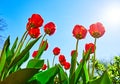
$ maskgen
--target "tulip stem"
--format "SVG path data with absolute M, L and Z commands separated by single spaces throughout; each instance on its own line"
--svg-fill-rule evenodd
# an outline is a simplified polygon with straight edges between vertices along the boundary
M 26 45 L 26 47 L 32 38 L 30 37 L 27 42 Z
M 47 34 L 45 33 L 42 39 L 42 42 Z
M 96 53 L 96 39 L 97 41 L 96 37 L 94 41 L 95 49 L 93 59 L 92 72 L 92 79 L 94 77 L 94 73 L 95 65 Z
M 78 52 L 78 44 L 79 40 L 77 38 L 76 47 L 76 52 Z
M 55 56 L 55 54 L 53 58 L 52 66 L 54 66 Z

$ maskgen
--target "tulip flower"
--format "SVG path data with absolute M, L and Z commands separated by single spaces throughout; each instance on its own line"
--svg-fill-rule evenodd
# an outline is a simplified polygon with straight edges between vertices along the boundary
M 87 33 L 87 30 L 84 26 L 80 25 L 75 25 L 73 31 L 72 30 L 73 36 L 77 39 L 84 39 Z
M 40 29 L 38 28 L 32 28 L 30 29 L 29 29 L 28 33 L 31 37 L 32 38 L 38 38 L 40 35 Z
M 55 55 L 59 55 L 60 51 L 60 48 L 56 47 L 53 49 L 53 54 Z
M 54 23 L 52 22 L 47 23 L 44 27 L 44 32 L 49 35 L 53 35 L 56 29 L 56 27 Z
M 103 23 L 98 22 L 97 23 L 90 25 L 90 27 L 89 32 L 92 37 L 97 38 L 98 38 L 104 35 L 105 31 L 105 29 L 103 25 L 101 24 Z

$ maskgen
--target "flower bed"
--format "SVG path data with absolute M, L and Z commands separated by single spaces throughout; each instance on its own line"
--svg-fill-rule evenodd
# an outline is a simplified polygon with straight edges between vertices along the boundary
M 102 23 L 98 22 L 90 25 L 90 27 L 88 31 L 83 25 L 76 24 L 73 29 L 72 33 L 74 38 L 76 38 L 76 43 L 75 50 L 71 50 L 71 61 L 69 62 L 64 55 L 60 53 L 61 49 L 60 48 L 56 46 L 53 50 L 53 56 L 54 54 L 53 60 L 51 65 L 48 60 L 46 65 L 43 59 L 41 57 L 45 50 L 46 51 L 49 46 L 49 44 L 45 38 L 47 35 L 50 36 L 54 34 L 56 30 L 56 26 L 54 22 L 49 22 L 44 25 L 44 27 L 43 25 L 44 21 L 42 17 L 38 14 L 33 14 L 28 20 L 28 22 L 26 26 L 26 30 L 19 42 L 18 41 L 18 36 L 12 45 L 11 43 L 10 45 L 10 35 L 5 42 L 1 53 L 0 60 L 0 84 L 110 84 L 115 83 L 115 84 L 120 82 L 120 56 L 116 56 L 115 58 L 116 60 L 110 65 L 107 68 L 96 59 L 96 53 L 97 47 L 96 43 L 99 38 L 103 36 L 105 32 L 105 29 Z M 78 51 L 79 41 L 81 41 L 81 39 L 85 39 L 87 32 L 94 38 L 94 43 L 90 42 L 85 44 L 85 50 L 83 50 L 82 60 L 79 63 L 77 60 L 78 54 L 79 56 Z M 27 61 L 30 55 L 30 50 L 38 40 L 41 40 L 37 50 L 34 51 L 32 55 L 33 58 L 28 61 L 26 68 L 22 69 L 21 66 L 23 63 Z M 40 31 L 42 26 L 43 26 L 44 29 L 44 36 L 43 34 L 42 36 Z M 57 58 L 58 56 L 59 62 L 60 63 L 54 63 L 55 58 Z M 67 72 L 66 74 L 66 70 L 70 73 L 68 74 Z M 52 65 L 51 67 L 49 66 Z

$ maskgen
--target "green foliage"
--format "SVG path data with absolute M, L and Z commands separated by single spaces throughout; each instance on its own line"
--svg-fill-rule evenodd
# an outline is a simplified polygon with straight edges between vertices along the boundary
M 120 56 L 115 56 L 113 62 L 114 63 L 109 64 L 108 67 L 108 72 L 110 76 L 110 78 L 111 78 L 113 83 L 115 84 L 120 83 Z
M 88 70 L 86 67 L 86 63 L 88 58 L 90 54 L 90 50 L 91 51 L 90 49 L 84 56 L 84 52 L 83 51 L 83 56 L 82 60 L 73 74 L 73 75 L 69 77 L 69 81 L 71 81 L 68 83 L 73 84 L 77 84 L 81 76 L 85 83 L 88 81 L 89 81 Z
M 44 60 L 34 59 L 32 59 L 28 62 L 27 67 L 28 68 L 32 68 L 39 69 L 43 66 L 44 62 Z
M 119 77 L 120 72 L 119 67 L 120 69 L 120 56 L 116 56 L 114 59 L 113 63 L 112 63 L 106 68 L 105 69 L 104 65 L 97 60 L 95 60 L 95 68 L 97 72 L 100 72 L 100 74 L 98 74 L 98 76 L 91 78 L 87 67 L 91 49 L 85 54 L 83 53 L 82 62 L 78 63 L 79 62 L 75 62 L 75 65 L 77 64 L 78 65 L 75 70 L 72 64 L 71 66 L 70 73 L 70 76 L 68 75 L 60 64 L 50 67 L 49 60 L 47 60 L 48 69 L 44 71 L 42 70 L 41 69 L 44 63 L 44 60 L 41 59 L 41 57 L 43 53 L 46 46 L 47 41 L 45 41 L 45 43 L 43 46 L 39 47 L 37 56 L 33 59 L 29 60 L 26 68 L 25 69 L 21 69 L 20 66 L 26 61 L 27 61 L 30 55 L 29 52 L 30 50 L 34 45 L 40 38 L 30 41 L 23 49 L 23 42 L 21 45 L 20 41 L 18 44 L 18 38 L 15 40 L 10 50 L 10 45 L 10 38 L 9 36 L 5 43 L 1 53 L 0 60 L 0 84 L 59 84 L 83 84 L 104 84 L 108 83 L 110 84 L 115 83 L 119 83 L 120 81 L 120 75 Z M 76 59 L 77 53 L 74 53 L 72 57 L 72 61 L 71 63 L 75 61 L 74 59 Z M 16 55 L 16 50 L 17 52 L 17 54 Z M 110 75 L 110 79 L 109 77 Z M 111 81 L 112 78 L 112 82 Z M 18 52 L 17 50 L 18 49 Z
M 9 45 L 10 47 L 10 35 L 5 42 L 5 43 L 2 50 L 0 58 L 0 80 L 2 84 L 6 84 L 6 83 L 8 84 L 7 82 L 9 82 L 9 84 L 15 84 L 17 83 L 13 82 L 13 79 L 9 79 L 13 77 L 14 78 L 16 77 L 14 76 L 20 75 L 20 77 L 21 79 L 23 74 L 25 75 L 25 79 L 24 76 L 23 79 L 24 81 L 21 80 L 20 84 L 21 84 L 22 81 L 22 84 L 26 81 L 36 73 L 37 73 L 36 70 L 38 71 L 39 70 L 34 68 L 37 66 L 30 67 L 35 69 L 29 69 L 29 70 L 27 69 L 20 71 L 21 70 L 20 66 L 26 61 L 28 60 L 29 56 L 29 51 L 33 46 L 40 38 L 40 37 L 34 40 L 29 42 L 27 45 L 28 46 L 23 46 L 23 44 L 26 38 L 23 39 L 22 43 L 22 45 L 20 41 L 18 46 L 18 36 L 16 39 L 13 44 L 12 46 L 11 44 L 11 49 L 10 49 Z M 42 67 L 43 63 L 43 61 L 42 59 L 42 63 L 40 62 L 39 62 L 36 64 L 41 63 L 41 64 L 38 65 L 42 65 L 39 67 Z M 18 50 L 23 50 L 18 52 L 20 53 L 18 53 L 17 54 Z M 25 36 L 24 34 L 23 38 Z M 14 79 L 17 80 L 19 79 Z M 21 44 L 21 48 L 20 46 Z M 27 72 L 28 70 L 28 74 Z M 35 72 L 34 74 L 34 70 Z M 26 35 L 27 37 L 27 34 Z M 20 72 L 17 72 L 18 71 Z M 32 72 L 33 71 L 33 74 Z M 25 73 L 27 74 L 24 74 Z M 29 74 L 30 73 L 32 74 Z
M 17 62 L 21 60 L 26 53 L 28 53 L 28 52 L 39 39 L 39 38 L 35 40 L 34 40 L 29 43 L 25 49 L 23 49 L 23 50 L 11 63 L 9 67 L 11 67 L 15 65 L 16 65 Z
M 102 76 L 95 79 L 89 81 L 87 84 L 112 84 L 112 83 L 107 72 L 108 71 L 105 71 Z
M 15 50 L 17 46 L 18 42 L 18 37 L 17 37 L 12 46 L 11 51 L 10 48 L 8 49 L 7 54 L 7 58 L 6 61 L 7 59 L 7 64 L 11 64 L 10 63 L 15 53 Z
M 58 82 L 62 84 L 69 84 L 69 79 L 67 75 L 67 74 L 60 65 L 58 65 L 59 69 L 60 70 L 58 74 L 59 80 Z
M 15 72 L 10 75 L 4 80 L 1 82 L 0 83 L 1 84 L 26 84 L 26 83 L 32 76 L 38 72 L 38 69 L 34 69 L 34 68 L 29 69 L 25 68 L 27 69 L 22 69 Z
M 57 74 L 58 72 L 59 74 L 59 69 L 57 65 L 45 71 L 41 72 L 41 71 L 35 75 L 34 76 L 29 82 L 37 81 L 37 83 L 42 84 L 50 84 L 50 83 L 53 84 L 54 82 L 54 78 Z M 51 82 L 52 82 L 53 83 L 51 83 Z
M 5 42 L 2 52 L 0 58 L 0 76 L 2 72 L 5 65 L 6 59 L 6 53 L 8 48 L 10 44 L 10 40 L 9 42 L 10 38 L 9 36 Z

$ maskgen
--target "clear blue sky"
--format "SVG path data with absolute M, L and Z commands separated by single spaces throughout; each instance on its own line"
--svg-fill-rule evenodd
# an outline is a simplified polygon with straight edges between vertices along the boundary
M 57 46 L 61 48 L 61 54 L 65 55 L 67 60 L 70 61 L 71 56 L 70 55 L 71 50 L 75 49 L 75 46 L 76 40 L 72 35 L 72 30 L 75 24 L 80 24 L 84 26 L 89 30 L 89 26 L 93 23 L 100 22 L 105 26 L 106 31 L 103 37 L 102 37 L 97 40 L 97 58 L 101 60 L 109 60 L 114 57 L 112 56 L 119 55 L 120 55 L 120 24 L 117 22 L 120 22 L 120 12 L 120 0 L 0 0 L 0 17 L 3 17 L 8 25 L 6 31 L 4 31 L 3 35 L 7 38 L 8 35 L 12 36 L 11 37 L 11 42 L 13 42 L 18 35 L 19 39 L 26 29 L 26 24 L 28 19 L 33 13 L 37 13 L 41 15 L 44 19 L 44 24 L 45 24 L 50 21 L 53 21 L 56 25 L 57 29 L 54 35 L 50 36 L 51 37 L 47 36 L 46 39 L 48 39 L 49 45 L 49 49 L 43 54 L 42 58 L 52 60 L 53 57 L 52 50 L 55 46 Z M 78 60 L 80 60 L 85 43 L 93 42 L 94 40 L 87 32 L 87 37 L 83 40 L 79 41 L 79 55 Z M 38 46 L 39 42 L 37 43 L 31 51 L 32 53 L 33 51 L 34 50 L 38 48 Z M 41 28 L 41 34 L 43 34 L 43 28 Z

